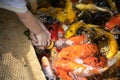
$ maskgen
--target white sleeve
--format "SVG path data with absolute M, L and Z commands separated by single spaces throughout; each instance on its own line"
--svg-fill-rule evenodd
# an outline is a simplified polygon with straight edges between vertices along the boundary
M 0 8 L 3 8 L 14 12 L 23 13 L 27 11 L 28 10 L 26 6 L 26 2 L 23 0 L 0 0 Z

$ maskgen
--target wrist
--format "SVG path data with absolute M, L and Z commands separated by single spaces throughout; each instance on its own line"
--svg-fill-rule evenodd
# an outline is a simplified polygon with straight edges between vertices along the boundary
M 34 33 L 37 35 L 42 34 L 44 31 L 45 30 L 41 30 Z

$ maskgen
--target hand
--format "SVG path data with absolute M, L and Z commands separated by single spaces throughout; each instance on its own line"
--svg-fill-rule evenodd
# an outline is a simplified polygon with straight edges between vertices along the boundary
M 30 33 L 30 37 L 32 40 L 33 46 L 34 44 L 37 48 L 41 49 L 44 49 L 45 47 L 50 45 L 51 36 L 49 32 L 43 30 L 40 34 L 35 34 L 31 32 Z

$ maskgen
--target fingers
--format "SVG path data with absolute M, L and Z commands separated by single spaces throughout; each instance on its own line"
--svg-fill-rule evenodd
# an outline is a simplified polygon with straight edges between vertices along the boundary
M 47 41 L 43 41 L 41 44 L 41 46 L 46 47 L 47 45 Z
M 38 42 L 37 42 L 33 40 L 32 41 L 33 45 L 35 46 L 39 46 Z
M 38 47 L 36 48 L 44 50 L 46 48 L 42 47 Z
M 39 49 L 44 49 L 48 47 L 46 46 L 50 46 L 51 42 L 50 40 L 46 41 L 45 41 L 41 43 L 38 44 L 40 45 L 36 47 Z
M 49 34 L 49 37 L 47 41 L 47 45 L 48 47 L 51 43 L 51 34 Z
M 51 38 L 50 33 L 49 35 L 44 32 L 40 33 L 42 34 L 37 34 L 37 35 L 31 32 L 30 35 L 30 37 L 32 41 L 33 45 L 39 49 L 45 49 L 45 47 L 49 46 L 51 44 L 51 40 L 50 42 Z
M 43 42 L 39 41 L 38 42 L 32 41 L 33 45 L 39 49 L 45 49 L 45 48 L 47 45 L 47 41 L 41 41 Z
M 37 42 L 38 41 L 34 33 L 32 32 L 30 32 L 30 38 L 35 42 Z
M 51 41 L 49 40 L 47 40 L 47 45 L 48 47 L 51 43 Z
M 37 43 L 39 42 L 35 42 L 33 39 L 32 41 L 33 45 L 39 49 L 45 50 L 43 49 L 45 48 L 41 45 Z

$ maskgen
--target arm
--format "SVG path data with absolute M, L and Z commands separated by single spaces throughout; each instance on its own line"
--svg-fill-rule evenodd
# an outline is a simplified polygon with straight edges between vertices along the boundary
M 16 14 L 26 27 L 31 31 L 33 36 L 31 37 L 32 39 L 33 44 L 40 47 L 41 48 L 43 48 L 47 46 L 48 44 L 49 46 L 50 39 L 50 35 L 48 31 L 45 27 L 32 13 L 27 9 L 25 0 L 2 0 L 2 1 L 0 0 L 0 2 L 2 5 L 2 6 L 0 5 L 0 7 L 11 11 L 15 12 Z
M 36 34 L 40 34 L 43 30 L 40 26 L 34 15 L 29 11 L 22 13 L 16 13 L 19 18 L 23 23 L 26 27 L 34 33 Z
M 43 48 L 50 44 L 50 33 L 49 32 L 41 22 L 29 11 L 27 11 L 23 13 L 16 13 L 16 14 L 26 27 L 32 32 L 34 33 L 32 34 L 33 36 L 32 35 L 33 43 L 37 46 L 39 46 L 39 48 Z

